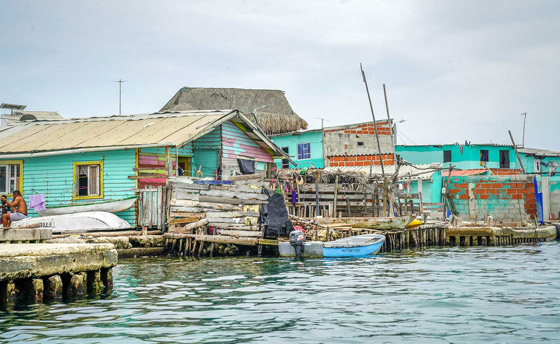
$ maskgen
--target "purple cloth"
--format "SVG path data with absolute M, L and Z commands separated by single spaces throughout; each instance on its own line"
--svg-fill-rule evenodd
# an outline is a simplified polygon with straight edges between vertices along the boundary
M 297 201 L 297 194 L 295 190 L 292 190 L 291 198 L 291 202 L 295 207 L 295 205 Z
M 38 194 L 34 195 L 30 195 L 29 204 L 30 208 L 31 208 L 36 211 L 44 211 L 46 210 L 45 203 L 44 194 Z

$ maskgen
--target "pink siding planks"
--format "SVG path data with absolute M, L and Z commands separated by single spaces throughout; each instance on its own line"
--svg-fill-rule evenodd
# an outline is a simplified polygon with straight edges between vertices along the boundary
M 266 150 L 259 146 L 240 129 L 234 124 L 228 121 L 222 125 L 222 138 L 223 156 L 224 158 L 235 159 L 239 156 L 244 157 L 254 158 L 258 161 L 262 162 L 273 163 L 273 158 Z

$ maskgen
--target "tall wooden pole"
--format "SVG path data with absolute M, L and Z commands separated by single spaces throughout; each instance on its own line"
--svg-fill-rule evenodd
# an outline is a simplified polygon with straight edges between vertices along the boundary
M 385 84 L 383 84 L 383 88 L 385 101 L 386 108 L 387 118 L 390 128 L 391 140 L 393 149 L 393 153 L 396 154 L 395 147 L 394 135 L 393 130 L 393 126 L 390 117 L 387 95 L 386 88 Z
M 376 121 L 373 108 L 371 99 L 367 82 L 365 74 L 362 67 L 362 64 L 360 63 L 361 74 L 362 74 L 364 84 L 365 84 L 367 94 L 371 112 L 374 124 L 375 134 L 380 158 L 380 162 L 382 173 L 383 178 L 385 181 L 385 175 L 383 159 L 380 144 L 377 127 Z
M 513 145 L 518 161 L 523 174 L 525 174 L 525 171 L 521 160 L 520 157 L 519 153 L 511 132 L 512 131 L 508 130 L 509 135 Z

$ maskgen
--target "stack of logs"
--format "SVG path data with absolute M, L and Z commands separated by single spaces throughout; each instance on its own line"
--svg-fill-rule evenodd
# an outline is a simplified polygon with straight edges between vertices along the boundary
M 179 177 L 170 179 L 170 209 L 168 225 L 167 244 L 170 251 L 182 255 L 213 255 L 215 251 L 226 254 L 234 254 L 236 250 L 232 245 L 241 245 L 254 246 L 258 245 L 263 233 L 258 223 L 260 204 L 267 204 L 268 196 L 262 193 L 262 187 L 267 184 L 261 180 L 265 177 L 257 174 L 233 177 L 234 182 L 209 183 L 193 180 L 187 177 Z M 204 243 L 209 243 L 206 248 Z

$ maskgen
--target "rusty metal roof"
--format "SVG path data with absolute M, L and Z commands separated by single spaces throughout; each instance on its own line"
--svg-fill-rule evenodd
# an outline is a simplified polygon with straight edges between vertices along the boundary
M 216 110 L 214 111 L 197 111 L 162 113 L 143 115 L 79 118 L 51 121 L 37 121 L 10 125 L 0 129 L 0 154 L 11 154 L 66 150 L 99 148 L 103 147 L 166 146 L 180 146 L 192 140 L 209 132 L 218 125 L 234 117 L 239 116 L 246 120 L 237 110 Z

